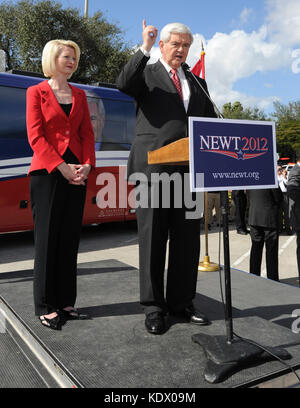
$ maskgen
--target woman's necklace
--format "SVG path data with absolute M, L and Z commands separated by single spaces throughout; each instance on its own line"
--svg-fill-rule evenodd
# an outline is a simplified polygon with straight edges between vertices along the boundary
M 66 86 L 61 88 L 54 88 L 52 83 L 49 80 L 48 82 L 59 104 L 68 104 L 72 103 L 72 91 L 70 87 L 69 87 L 67 83 Z

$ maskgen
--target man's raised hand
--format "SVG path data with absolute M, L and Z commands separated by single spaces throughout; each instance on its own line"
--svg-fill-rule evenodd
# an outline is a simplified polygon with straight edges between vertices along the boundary
M 143 47 L 145 51 L 150 52 L 150 51 L 154 44 L 156 40 L 158 33 L 158 32 L 157 28 L 151 25 L 147 26 L 146 24 L 146 20 L 143 20 Z

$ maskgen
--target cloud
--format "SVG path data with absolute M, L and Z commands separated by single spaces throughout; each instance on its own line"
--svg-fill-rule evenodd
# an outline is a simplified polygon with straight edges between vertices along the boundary
M 291 53 L 291 49 L 287 49 L 278 43 L 268 41 L 267 29 L 264 25 L 259 31 L 255 31 L 248 33 L 242 30 L 237 30 L 233 31 L 229 34 L 221 33 L 216 33 L 206 44 L 206 79 L 208 83 L 211 95 L 220 108 L 228 101 L 233 102 L 237 100 L 248 106 L 257 106 L 264 110 L 272 105 L 273 101 L 278 100 L 277 96 L 259 98 L 244 94 L 233 90 L 235 83 L 239 80 L 245 78 L 249 78 L 257 72 L 265 72 L 279 69 L 290 65 L 292 60 Z M 192 67 L 199 57 L 199 51 L 201 48 L 201 35 L 195 35 L 187 63 Z
M 283 45 L 292 47 L 296 46 L 300 46 L 300 0 L 266 0 L 266 6 L 268 14 L 265 20 L 269 35 L 272 40 L 278 43 Z
M 248 21 L 250 17 L 253 13 L 253 10 L 252 9 L 244 8 L 241 13 L 240 16 L 240 23 L 241 25 L 245 25 Z

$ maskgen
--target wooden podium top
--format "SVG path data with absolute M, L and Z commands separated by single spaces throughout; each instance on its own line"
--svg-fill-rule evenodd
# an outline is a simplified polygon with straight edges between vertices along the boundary
M 148 152 L 148 164 L 166 164 L 170 165 L 174 164 L 179 165 L 189 165 L 189 138 L 185 137 L 156 150 Z

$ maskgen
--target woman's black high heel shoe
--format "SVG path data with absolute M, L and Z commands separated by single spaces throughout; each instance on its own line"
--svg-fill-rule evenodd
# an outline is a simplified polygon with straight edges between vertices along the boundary
M 42 325 L 46 327 L 50 328 L 54 330 L 61 330 L 61 326 L 62 324 L 60 316 L 58 315 L 51 319 L 47 318 L 44 316 L 40 316 L 39 318 Z
M 77 309 L 74 308 L 70 310 L 61 309 L 60 312 L 66 320 L 84 320 L 89 319 L 89 315 L 80 313 Z

